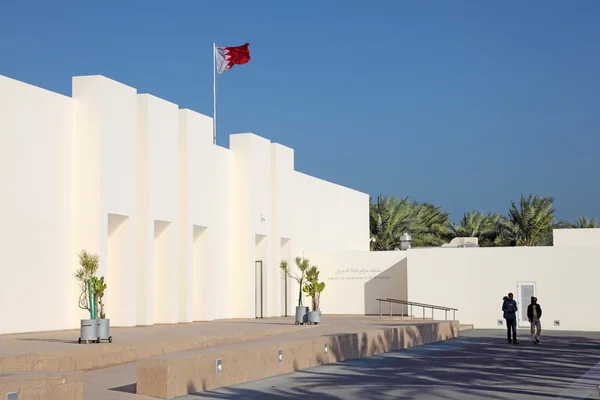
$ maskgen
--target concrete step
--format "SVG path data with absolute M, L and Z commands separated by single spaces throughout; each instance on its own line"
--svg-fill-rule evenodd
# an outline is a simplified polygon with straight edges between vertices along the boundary
M 407 323 L 399 322 L 384 321 L 368 326 L 332 326 L 315 327 L 309 331 L 265 339 L 245 344 L 235 344 L 154 357 L 139 362 L 137 368 L 137 379 L 136 392 L 141 395 L 153 398 L 168 399 L 288 373 L 321 365 L 370 356 L 450 339 L 459 336 L 458 321 L 440 321 Z

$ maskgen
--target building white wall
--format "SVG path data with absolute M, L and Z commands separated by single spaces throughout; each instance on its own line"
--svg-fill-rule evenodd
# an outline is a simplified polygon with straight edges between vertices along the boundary
M 73 274 L 78 267 L 77 253 L 83 249 L 100 256 L 99 276 L 105 276 L 107 287 L 104 307 L 113 327 L 256 316 L 255 260 L 263 261 L 263 317 L 286 314 L 284 293 L 288 293 L 288 314 L 293 309 L 293 288 L 284 280 L 278 263 L 311 250 L 368 250 L 368 195 L 295 172 L 293 150 L 250 133 L 231 135 L 231 150 L 212 144 L 212 119 L 158 98 L 102 76 L 73 77 L 73 97 L 69 98 L 0 76 L 0 133 L 3 194 L 0 209 L 4 217 L 0 271 L 9 288 L 0 294 L 0 307 L 8 310 L 7 304 L 19 304 L 0 326 L 0 333 L 74 328 L 89 314 L 77 307 L 78 294 Z M 31 293 L 42 293 L 44 310 L 36 313 L 41 304 Z
M 462 323 L 471 324 L 480 329 L 505 329 L 505 324 L 498 325 L 498 321 L 503 319 L 501 308 L 503 297 L 512 292 L 523 310 L 530 304 L 530 299 L 519 299 L 518 283 L 535 283 L 536 293 L 543 310 L 542 324 L 544 330 L 596 331 L 600 329 L 600 311 L 593 307 L 581 307 L 596 303 L 596 283 L 600 278 L 600 246 L 559 246 L 552 247 L 468 248 L 442 248 L 412 249 L 407 251 L 371 252 L 356 251 L 340 252 L 305 252 L 304 256 L 321 271 L 320 280 L 327 284 L 321 298 L 321 311 L 327 314 L 379 314 L 378 298 L 394 298 L 458 309 L 456 316 Z M 422 308 L 414 306 L 411 314 L 418 318 L 422 317 Z M 436 319 L 444 319 L 446 315 L 442 310 L 433 312 Z M 389 316 L 389 305 L 384 305 L 383 314 Z M 400 306 L 394 305 L 393 314 L 400 312 Z M 425 309 L 426 317 L 431 318 L 431 309 Z M 578 236 L 585 230 L 572 230 Z M 597 231 L 587 230 L 593 238 Z M 294 301 L 298 294 L 296 285 Z M 592 243 L 584 235 L 583 240 Z M 559 326 L 554 325 L 555 320 L 560 322 Z M 523 321 L 522 327 L 526 327 L 527 322 Z M 453 318 L 450 311 L 447 318 Z
M 270 240 L 271 256 L 274 264 L 269 277 L 268 285 L 272 288 L 271 292 L 273 299 L 269 304 L 268 314 L 276 316 L 292 315 L 290 286 L 291 282 L 279 267 L 282 260 L 292 263 L 291 250 L 291 240 L 293 236 L 294 194 L 293 178 L 295 173 L 294 168 L 294 154 L 293 149 L 272 142 L 271 147 L 271 214 L 270 223 L 271 233 Z
M 316 251 L 368 251 L 370 238 L 369 229 L 369 195 L 316 178 L 296 171 L 293 178 L 294 188 L 294 206 L 293 222 L 294 236 L 298 238 L 293 245 L 297 251 L 307 250 Z
M 377 252 L 355 251 L 338 252 L 306 252 L 304 256 L 310 261 L 311 265 L 316 265 L 320 272 L 319 278 L 326 286 L 320 297 L 320 307 L 322 312 L 326 314 L 333 314 L 378 315 L 380 311 L 378 298 L 391 298 L 401 300 L 407 300 L 407 252 L 402 251 Z M 382 313 L 389 315 L 389 304 L 385 304 Z M 392 310 L 395 315 L 400 313 L 400 306 L 396 305 Z M 310 299 L 306 297 L 305 305 L 310 305 Z M 296 291 L 296 300 L 298 295 Z
M 294 170 L 290 175 L 287 192 L 290 196 L 288 204 L 293 204 L 293 210 L 291 220 L 292 238 L 290 242 L 292 258 L 305 255 L 306 252 L 324 252 L 369 251 L 370 230 L 369 225 L 369 195 L 310 176 Z M 288 292 L 292 297 L 288 303 L 288 315 L 293 315 L 297 302 L 299 290 L 298 283 L 294 280 L 289 280 Z M 298 272 L 293 259 L 288 261 L 293 271 Z M 362 306 L 357 302 L 353 309 L 360 310 Z
M 276 266 L 273 261 L 271 247 L 271 198 L 271 144 L 268 140 L 252 134 L 236 134 L 230 136 L 230 147 L 233 153 L 234 166 L 233 185 L 233 213 L 233 225 L 240 229 L 233 229 L 235 247 L 233 252 L 235 256 L 232 268 L 232 280 L 233 286 L 230 296 L 236 298 L 240 297 L 252 300 L 246 302 L 232 301 L 232 306 L 231 312 L 233 317 L 256 317 L 256 284 L 255 261 L 261 261 L 263 270 L 263 315 L 271 316 L 269 303 L 274 302 L 269 292 L 275 289 L 269 276 L 274 273 Z
M 179 322 L 217 319 L 229 317 L 230 300 L 229 295 L 232 285 L 230 275 L 232 252 L 232 219 L 231 215 L 232 187 L 232 152 L 212 144 L 212 119 L 190 110 L 180 110 L 180 160 L 185 156 L 186 162 L 187 183 L 183 182 L 183 189 L 187 188 L 187 194 L 179 199 L 185 201 L 187 205 L 180 204 L 180 210 L 188 213 L 187 218 L 181 219 L 184 230 L 181 246 L 185 248 L 184 262 L 190 272 L 181 280 L 187 284 L 187 291 L 191 305 L 191 315 Z
M 72 328 L 77 325 L 75 284 L 72 278 L 76 265 L 75 234 L 75 120 L 74 101 L 70 98 L 4 77 L 0 75 L 0 186 L 2 190 L 0 197 L 0 212 L 2 216 L 2 228 L 0 232 L 0 281 L 3 287 L 0 291 L 0 307 L 2 314 L 0 321 L 0 333 Z
M 138 119 L 138 154 L 140 158 L 137 165 L 145 186 L 138 191 L 138 226 L 144 226 L 137 233 L 138 269 L 139 279 L 137 298 L 142 304 L 138 307 L 137 324 L 164 323 L 176 323 L 179 319 L 179 243 L 178 239 L 179 205 L 179 113 L 177 105 L 147 94 L 138 95 L 137 115 Z
M 513 248 L 417 249 L 408 251 L 408 297 L 410 301 L 420 302 L 458 308 L 457 318 L 463 323 L 473 324 L 477 328 L 505 328 L 496 322 L 503 317 L 501 307 L 504 296 L 511 292 L 517 297 L 517 282 L 536 282 L 538 300 L 543 310 L 542 323 L 543 329 L 579 330 L 583 331 L 600 330 L 600 311 L 591 305 L 596 303 L 596 287 L 600 277 L 600 249 L 591 247 L 517 247 Z M 560 320 L 560 327 L 554 327 L 554 320 Z M 526 307 L 530 302 L 525 298 L 526 303 L 519 306 Z
M 579 228 L 577 229 L 555 229 L 553 232 L 553 246 L 558 247 L 567 247 L 571 246 L 580 247 L 590 247 L 588 246 L 596 247 L 600 246 L 600 228 Z
M 101 76 L 73 77 L 73 98 L 76 102 L 77 138 L 76 158 L 77 194 L 77 216 L 76 247 L 99 255 L 100 261 L 98 276 L 105 276 L 107 284 L 105 303 L 107 318 L 111 318 L 111 324 L 127 326 L 136 324 L 137 316 L 136 291 L 133 287 L 136 281 L 136 232 L 137 150 L 138 102 L 136 89 Z M 109 258 L 109 236 L 118 230 L 126 228 L 127 232 L 120 232 L 110 247 L 114 253 Z M 78 313 L 81 318 L 90 318 L 85 310 Z

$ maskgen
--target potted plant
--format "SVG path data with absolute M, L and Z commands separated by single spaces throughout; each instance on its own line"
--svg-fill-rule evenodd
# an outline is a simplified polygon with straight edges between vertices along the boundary
M 286 275 L 298 282 L 299 286 L 299 294 L 298 305 L 296 308 L 296 324 L 303 324 L 308 322 L 308 307 L 302 305 L 302 297 L 303 285 L 305 281 L 306 276 L 306 272 L 309 268 L 310 265 L 309 260 L 300 257 L 296 257 L 295 261 L 299 272 L 299 274 L 293 273 L 290 270 L 287 261 L 282 260 L 279 267 L 283 270 Z
M 80 293 L 78 306 L 82 309 L 89 311 L 90 319 L 81 319 L 79 343 L 83 341 L 87 343 L 91 341 L 99 341 L 98 328 L 98 324 L 96 320 L 95 295 L 92 286 L 92 278 L 94 278 L 99 265 L 99 259 L 98 255 L 88 253 L 85 249 L 78 254 L 80 267 L 74 275 L 79 285 Z
M 112 336 L 110 336 L 110 320 L 105 317 L 103 298 L 107 287 L 103 276 L 99 278 L 94 276 L 91 280 L 92 288 L 94 295 L 96 299 L 95 307 L 98 311 L 97 317 L 98 329 L 98 335 L 101 340 L 107 340 L 112 343 Z
M 319 272 L 316 266 L 312 266 L 306 273 L 306 283 L 303 290 L 307 295 L 311 297 L 312 301 L 312 311 L 308 313 L 308 323 L 318 324 L 321 319 L 321 314 L 319 306 L 320 304 L 320 293 L 324 290 L 325 286 L 325 282 L 319 282 Z

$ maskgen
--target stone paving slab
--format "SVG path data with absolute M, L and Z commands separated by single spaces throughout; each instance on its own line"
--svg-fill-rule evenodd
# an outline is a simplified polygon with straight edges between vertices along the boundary
M 110 328 L 115 344 L 128 344 L 200 336 L 211 336 L 231 333 L 273 329 L 294 326 L 288 322 L 294 319 L 287 317 L 257 320 L 253 319 L 225 320 L 179 324 Z M 0 335 L 0 357 L 30 353 L 51 352 L 69 350 L 90 346 L 98 346 L 97 344 L 78 344 L 79 330 L 66 330 L 32 333 Z M 112 344 L 102 341 L 99 346 L 109 346 Z
M 10 354 L 0 358 L 0 371 L 56 370 L 60 371 L 81 370 L 90 370 L 123 364 L 158 355 L 167 354 L 210 346 L 249 341 L 280 334 L 306 329 L 308 326 L 298 326 L 280 321 L 249 320 L 245 321 L 182 325 L 129 328 L 122 328 L 123 342 L 79 344 L 61 341 L 61 336 L 66 336 L 68 332 L 58 332 L 33 335 L 27 335 L 26 340 L 34 339 L 36 346 L 24 349 L 21 335 L 7 340 L 0 346 L 0 350 Z M 22 352 L 17 355 L 15 348 Z M 59 338 L 52 340 L 52 336 Z
M 3 399 L 10 393 L 17 393 L 19 399 L 26 400 L 79 400 L 83 399 L 83 372 L 50 372 L 46 371 L 42 372 L 35 371 L 33 372 L 5 372 L 0 374 L 0 395 Z

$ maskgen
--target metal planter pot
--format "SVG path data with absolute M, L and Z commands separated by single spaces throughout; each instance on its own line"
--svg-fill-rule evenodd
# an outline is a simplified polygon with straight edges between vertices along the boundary
M 321 322 L 321 312 L 319 311 L 312 311 L 307 313 L 309 314 L 307 315 L 308 319 L 308 323 L 313 324 L 319 324 L 317 323 Z
M 112 343 L 112 336 L 110 336 L 110 319 L 98 319 L 98 335 L 101 341 L 102 340 L 107 340 Z
M 308 321 L 308 312 L 309 308 L 306 306 L 297 306 L 296 309 L 296 316 L 295 323 L 296 325 L 301 324 L 307 323 Z
M 97 320 L 93 319 L 81 319 L 79 343 L 84 342 L 88 343 L 91 342 L 99 342 L 99 338 L 98 325 Z

